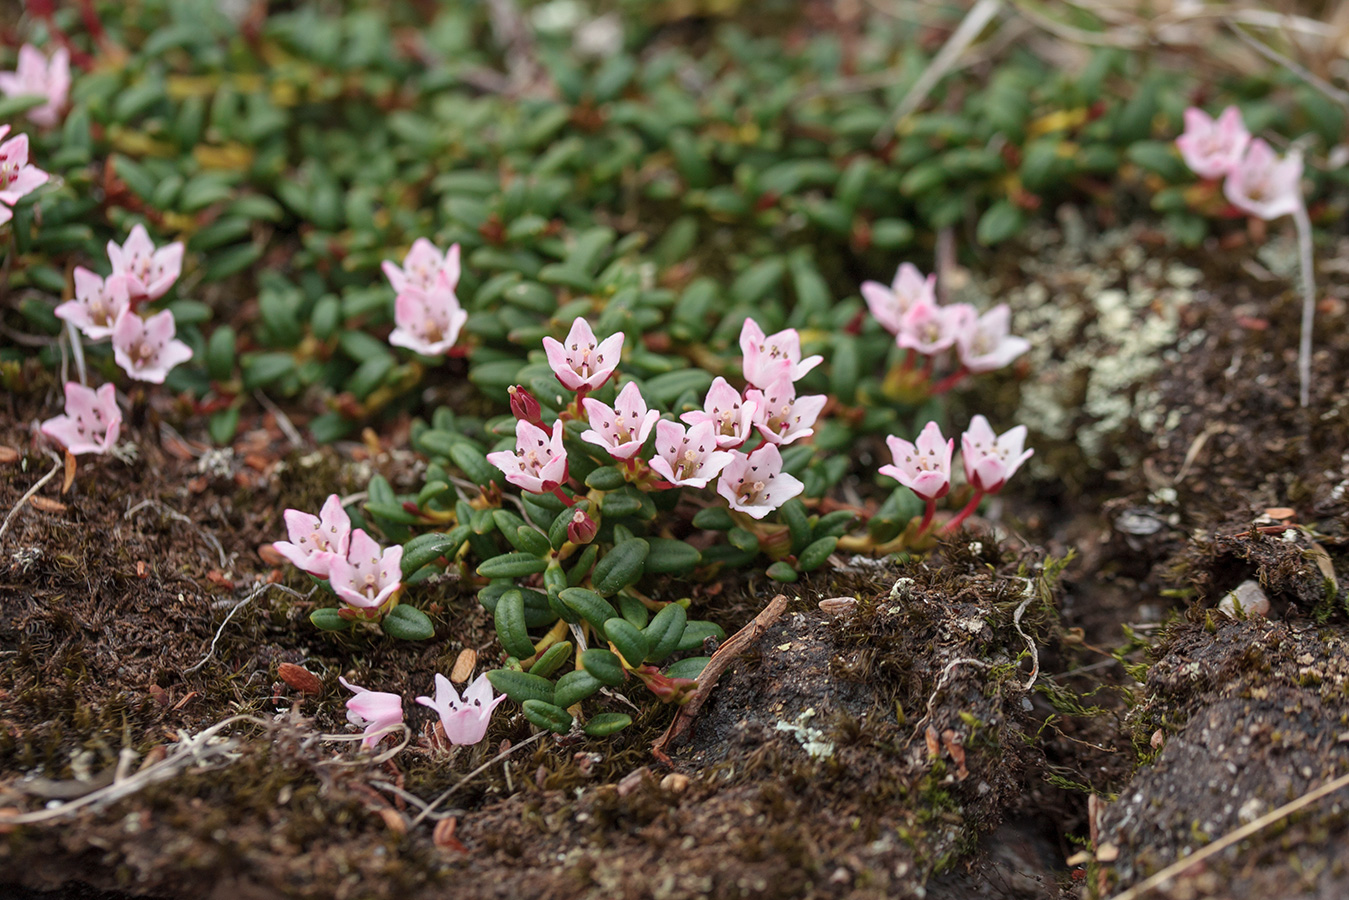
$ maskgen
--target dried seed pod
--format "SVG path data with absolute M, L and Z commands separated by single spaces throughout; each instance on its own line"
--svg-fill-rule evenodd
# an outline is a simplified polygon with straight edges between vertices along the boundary
M 290 663 L 281 663 L 278 668 L 278 676 L 288 685 L 301 693 L 318 695 L 322 693 L 323 687 L 321 680 L 314 674 L 301 666 Z
M 455 683 L 466 683 L 471 676 L 477 664 L 477 652 L 470 648 L 465 648 L 459 654 L 455 662 L 450 675 L 450 680 Z

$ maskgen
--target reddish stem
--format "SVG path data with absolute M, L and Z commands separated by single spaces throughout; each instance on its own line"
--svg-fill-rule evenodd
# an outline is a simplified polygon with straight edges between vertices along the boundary
M 926 500 L 926 510 L 918 529 L 918 535 L 921 535 L 927 531 L 931 524 L 936 511 L 936 501 L 933 497 Z
M 939 395 L 948 391 L 970 372 L 963 364 L 961 367 L 935 384 L 932 389 L 932 394 Z
M 943 534 L 949 534 L 954 532 L 976 509 L 986 494 L 981 490 L 976 490 L 975 494 L 966 506 L 951 520 L 946 524 L 942 530 Z
M 915 350 L 911 347 L 906 349 L 906 355 L 901 367 L 901 371 L 908 372 L 912 370 L 916 363 L 917 355 Z
M 574 506 L 575 502 L 572 498 L 565 494 L 560 486 L 552 488 L 552 493 L 569 507 Z

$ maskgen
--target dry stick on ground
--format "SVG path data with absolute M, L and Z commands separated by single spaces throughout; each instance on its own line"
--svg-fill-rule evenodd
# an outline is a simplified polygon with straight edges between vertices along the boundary
M 37 492 L 59 472 L 64 468 L 64 460 L 56 457 L 54 453 L 48 453 L 56 461 L 53 469 L 32 486 L 15 504 L 0 526 L 0 539 L 4 536 L 16 514 Z
M 1345 774 L 1280 807 L 1168 866 L 1142 882 L 1115 896 L 1110 900 L 1134 900 L 1195 865 L 1319 800 L 1349 785 L 1349 774 Z
M 689 727 L 721 675 L 734 659 L 742 653 L 776 622 L 786 608 L 787 596 L 779 594 L 747 625 L 733 635 L 717 649 L 698 678 L 698 686 L 689 699 L 679 710 L 674 720 L 664 734 L 652 744 L 651 750 L 658 760 L 666 765 L 673 765 L 666 752 L 674 740 L 678 739 Z
M 461 780 L 425 805 L 424 809 L 412 820 L 409 827 L 414 828 L 428 817 L 438 820 L 452 813 L 438 815 L 434 812 L 435 808 L 475 777 L 519 749 L 534 743 L 550 733 L 546 731 L 541 731 L 520 742 L 512 745 L 466 775 Z
M 271 583 L 265 583 L 237 602 L 230 610 L 218 628 L 204 657 L 196 664 L 184 670 L 184 674 L 193 674 L 202 668 L 212 657 L 223 631 L 236 612 L 270 588 L 275 588 L 303 600 L 308 600 L 318 588 L 317 584 L 306 594 L 302 594 L 283 585 Z

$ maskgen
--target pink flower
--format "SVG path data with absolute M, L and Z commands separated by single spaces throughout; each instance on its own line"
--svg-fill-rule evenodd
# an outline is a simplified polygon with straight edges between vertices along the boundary
M 656 410 L 649 410 L 636 382 L 629 382 L 618 395 L 613 408 L 597 400 L 586 398 L 583 402 L 591 427 L 580 435 L 583 440 L 603 448 L 616 459 L 629 460 L 639 453 L 660 413 Z
M 801 360 L 799 332 L 791 327 L 767 337 L 761 327 L 753 319 L 747 318 L 743 325 L 739 340 L 743 355 L 743 372 L 746 379 L 752 386 L 762 388 L 772 383 L 784 369 L 792 382 L 797 381 L 822 361 L 822 357 L 817 355 Z
M 894 436 L 887 436 L 887 443 L 894 459 L 894 464 L 880 467 L 879 473 L 895 479 L 925 501 L 940 499 L 949 492 L 954 439 L 944 440 L 939 427 L 936 422 L 929 422 L 920 434 L 915 444 Z
M 1025 425 L 1017 426 L 997 437 L 984 416 L 976 414 L 962 437 L 962 457 L 966 480 L 978 490 L 989 494 L 998 493 L 1008 478 L 1035 452 L 1031 450 L 1022 451 L 1027 430 Z
M 329 582 L 340 599 L 354 608 L 364 611 L 367 618 L 377 617 L 380 610 L 401 587 L 401 563 L 403 548 L 400 544 L 383 550 L 362 528 L 351 531 L 349 546 L 345 557 L 334 554 L 330 559 Z
M 347 557 L 351 539 L 351 526 L 350 519 L 337 495 L 328 496 L 318 517 L 295 509 L 287 509 L 283 514 L 290 540 L 274 542 L 272 547 L 301 570 L 321 578 L 329 578 L 332 560 Z
M 680 418 L 692 427 L 708 421 L 712 424 L 718 449 L 739 448 L 752 433 L 755 411 L 755 403 L 742 401 L 741 394 L 722 377 L 716 377 L 706 396 L 704 410 L 683 413 Z
M 749 455 L 737 452 L 721 473 L 717 488 L 718 493 L 726 499 L 732 509 L 744 512 L 756 519 L 760 519 L 803 491 L 804 486 L 798 479 L 781 471 L 782 463 L 781 455 L 776 444 L 765 443 Z
M 788 372 L 784 371 L 763 391 L 751 389 L 746 394 L 746 399 L 755 405 L 754 422 L 765 439 L 774 444 L 787 445 L 812 434 L 814 425 L 828 398 L 824 395 L 809 395 L 798 398 Z
M 517 442 L 515 451 L 499 451 L 487 454 L 487 460 L 504 472 L 507 481 L 533 493 L 548 493 L 559 487 L 567 479 L 568 467 L 567 454 L 563 444 L 564 427 L 561 420 L 555 422 L 551 433 L 526 421 L 517 420 L 516 428 Z
M 1231 203 L 1250 215 L 1269 221 L 1294 212 L 1302 205 L 1301 181 L 1303 166 L 1302 154 L 1295 152 L 1281 160 L 1263 140 L 1257 138 L 1252 141 L 1243 158 L 1229 173 L 1224 185 L 1224 193 Z
M 1010 319 L 1010 308 L 1005 304 L 1000 304 L 976 319 L 972 318 L 957 335 L 956 342 L 961 363 L 968 371 L 977 373 L 996 370 L 1008 364 L 1029 349 L 1030 343 L 1025 338 L 1009 335 Z
M 56 307 L 55 315 L 74 324 L 91 340 L 99 340 L 111 336 L 118 318 L 130 307 L 128 287 L 125 276 L 109 276 L 107 280 L 82 267 L 75 267 L 74 272 L 75 298 Z
M 361 745 L 368 749 L 374 747 L 389 733 L 385 730 L 404 723 L 402 699 L 398 694 L 371 691 L 363 687 L 349 683 L 339 675 L 341 685 L 356 694 L 346 701 L 347 717 L 351 724 L 364 728 L 365 737 Z
M 559 381 L 569 390 L 594 390 L 602 386 L 612 374 L 620 361 L 624 338 L 622 331 L 597 344 L 594 333 L 585 318 L 576 318 L 564 343 L 549 337 L 543 337 L 543 344 L 549 364 Z
M 901 347 L 914 350 L 923 355 L 933 356 L 951 347 L 961 333 L 969 328 L 976 317 L 973 308 L 967 304 L 955 304 L 940 307 L 931 303 L 924 302 L 913 305 L 904 317 L 896 343 Z
M 929 275 L 925 280 L 917 268 L 909 263 L 902 263 L 899 268 L 890 287 L 874 281 L 866 281 L 861 286 L 861 292 L 874 318 L 887 330 L 896 335 L 900 333 L 903 318 L 910 308 L 919 303 L 937 304 L 935 289 L 936 275 Z
M 395 328 L 389 336 L 389 343 L 429 356 L 438 356 L 447 352 L 456 342 L 469 314 L 460 306 L 451 283 L 443 271 L 434 286 L 428 289 L 409 285 L 395 299 Z
M 382 268 L 396 293 L 401 294 L 408 288 L 417 288 L 424 291 L 431 291 L 443 277 L 448 283 L 450 292 L 454 293 L 461 273 L 460 258 L 460 246 L 456 243 L 444 254 L 425 238 L 418 238 L 412 245 L 401 268 L 391 261 L 382 262 Z
M 1184 112 L 1185 132 L 1175 141 L 1186 164 L 1202 178 L 1215 179 L 1227 174 L 1239 163 L 1251 137 L 1244 125 L 1240 111 L 1234 106 L 1228 106 L 1215 121 L 1199 108 L 1191 107 Z
M 719 450 L 712 422 L 706 420 L 688 429 L 678 423 L 662 420 L 656 423 L 655 455 L 650 461 L 650 468 L 673 485 L 702 488 L 732 460 L 734 453 L 727 450 Z
M 504 694 L 493 697 L 494 691 L 485 673 L 479 675 L 466 690 L 462 699 L 447 677 L 437 673 L 435 677 L 435 699 L 423 696 L 416 697 L 416 702 L 435 710 L 438 715 L 447 738 L 453 745 L 471 745 L 480 742 L 484 737 L 494 709 L 507 698 Z
M 40 427 L 42 433 L 59 442 L 72 454 L 105 453 L 114 446 L 119 435 L 122 418 L 115 396 L 115 387 L 110 383 L 102 385 L 97 391 L 74 382 L 67 382 L 64 387 L 66 400 L 65 414 L 45 421 Z
M 194 356 L 191 350 L 184 342 L 175 339 L 176 327 L 172 312 L 164 310 L 145 320 L 131 311 L 124 312 L 115 323 L 112 336 L 115 361 L 134 379 L 158 384 L 163 383 L 170 369 Z
M 16 72 L 0 72 L 0 93 L 10 97 L 25 95 L 43 96 L 47 99 L 46 103 L 28 111 L 29 118 L 35 123 L 46 128 L 56 125 L 67 102 L 71 81 L 68 51 L 64 47 L 56 48 L 49 60 L 34 46 L 26 44 L 20 48 Z
M 0 144 L 0 226 L 12 218 L 12 207 L 23 197 L 48 181 L 48 174 L 28 163 L 28 136 L 21 134 Z M 0 125 L 0 141 L 10 132 L 10 125 Z
M 114 275 L 125 275 L 132 299 L 157 299 L 167 292 L 180 275 L 185 246 L 180 242 L 175 242 L 157 250 L 143 225 L 137 224 L 132 229 L 125 243 L 120 246 L 110 240 L 107 249 Z

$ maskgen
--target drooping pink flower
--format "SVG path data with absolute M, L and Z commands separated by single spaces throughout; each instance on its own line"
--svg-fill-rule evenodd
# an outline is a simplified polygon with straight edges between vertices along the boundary
M 702 488 L 713 478 L 717 476 L 733 458 L 734 452 L 727 450 L 718 450 L 717 438 L 711 420 L 705 420 L 687 429 L 682 425 L 666 420 L 656 422 L 655 456 L 650 460 L 650 468 L 672 485 Z
M 90 340 L 99 340 L 111 336 L 117 321 L 130 305 L 129 292 L 125 276 L 112 275 L 105 280 L 96 274 L 82 267 L 75 267 L 74 272 L 75 298 L 57 306 L 54 311 L 55 315 L 72 323 Z
M 581 389 L 592 391 L 603 385 L 613 373 L 620 361 L 625 334 L 619 332 L 598 343 L 590 326 L 584 318 L 576 318 L 564 343 L 550 337 L 543 338 L 543 344 L 549 364 L 558 379 L 567 389 L 575 391 Z
M 347 557 L 351 539 L 351 522 L 337 494 L 327 497 L 319 516 L 292 509 L 285 510 L 283 516 L 290 540 L 274 542 L 273 548 L 300 569 L 320 578 L 329 578 L 332 560 Z
M 459 243 L 453 244 L 445 254 L 425 238 L 418 238 L 412 245 L 401 268 L 392 261 L 386 260 L 382 263 L 382 269 L 397 294 L 401 294 L 410 287 L 428 291 L 435 287 L 442 277 L 448 282 L 451 294 L 455 291 L 461 272 Z
M 822 361 L 822 356 L 816 355 L 801 360 L 800 337 L 796 329 L 792 328 L 785 329 L 767 337 L 762 328 L 751 318 L 746 318 L 738 341 L 743 353 L 743 375 L 752 386 L 763 389 L 771 383 L 785 370 L 792 382 L 797 381 Z
M 0 226 L 10 220 L 13 214 L 11 208 L 23 197 L 48 181 L 50 175 L 28 163 L 28 136 L 22 134 L 3 142 L 10 129 L 9 125 L 0 125 L 0 171 Z
M 65 414 L 45 421 L 40 427 L 42 433 L 59 442 L 72 454 L 105 453 L 115 445 L 120 432 L 122 417 L 116 401 L 114 384 L 108 383 L 95 390 L 73 382 L 67 382 L 64 387 L 65 397 Z
M 561 419 L 554 423 L 551 433 L 526 421 L 518 420 L 516 424 L 516 451 L 499 451 L 487 454 L 487 460 L 504 472 L 508 482 L 532 493 L 548 493 L 559 487 L 567 479 L 568 467 L 567 455 L 563 442 L 564 428 Z
M 345 702 L 349 723 L 364 729 L 363 747 L 368 749 L 374 747 L 386 736 L 392 735 L 392 727 L 404 723 L 404 715 L 401 696 L 392 693 L 372 691 L 360 686 L 351 684 L 339 675 L 340 685 L 356 694 Z
M 1246 213 L 1268 221 L 1293 213 L 1302 205 L 1301 179 L 1303 171 L 1303 160 L 1300 153 L 1294 152 L 1281 160 L 1264 140 L 1255 138 L 1239 163 L 1231 169 L 1224 184 L 1224 193 L 1229 201 Z
M 797 397 L 794 384 L 786 371 L 782 371 L 774 381 L 763 391 L 752 389 L 746 392 L 746 400 L 755 404 L 754 422 L 764 439 L 774 444 L 787 445 L 813 434 L 813 427 L 828 398 L 824 395 L 810 395 Z
M 1007 365 L 1029 349 L 1030 341 L 1010 334 L 1010 308 L 1005 304 L 999 304 L 984 314 L 967 322 L 966 327 L 957 333 L 956 345 L 961 364 L 971 372 L 977 373 L 996 370 Z
M 1185 132 L 1175 141 L 1186 164 L 1202 178 L 1217 179 L 1227 174 L 1239 163 L 1251 137 L 1244 124 L 1240 111 L 1234 106 L 1228 106 L 1215 121 L 1199 108 L 1191 107 L 1184 112 Z
M 1033 450 L 1023 450 L 1027 429 L 1024 425 L 1016 426 L 1000 436 L 995 435 L 984 415 L 975 415 L 962 437 L 962 460 L 967 481 L 978 490 L 990 494 L 997 493 L 1016 470 L 1033 454 Z
M 879 473 L 895 479 L 925 501 L 938 500 L 949 492 L 954 439 L 944 439 L 936 422 L 929 422 L 914 443 L 892 436 L 887 436 L 887 444 L 893 456 L 894 464 L 880 467 Z
M 438 356 L 447 352 L 456 342 L 469 314 L 460 307 L 452 285 L 443 271 L 432 288 L 426 289 L 410 285 L 397 295 L 395 302 L 395 329 L 389 334 L 389 343 L 429 356 Z
M 329 583 L 340 599 L 369 618 L 378 617 L 380 609 L 401 589 L 401 561 L 404 547 L 397 545 L 384 549 L 362 529 L 353 529 L 346 556 L 333 555 L 330 559 Z
M 184 249 L 182 242 L 175 242 L 157 249 L 143 225 L 137 224 L 132 229 L 125 243 L 120 246 L 111 240 L 106 246 L 114 275 L 125 275 L 132 300 L 146 299 L 153 300 L 164 295 L 181 274 Z
M 494 691 L 484 672 L 469 685 L 462 698 L 446 676 L 436 673 L 435 678 L 435 699 L 423 696 L 416 697 L 416 702 L 432 709 L 438 714 L 447 739 L 454 745 L 471 745 L 480 742 L 484 738 L 493 710 L 507 698 L 505 694 L 493 697 Z
M 875 281 L 866 281 L 861 286 L 861 292 L 873 317 L 887 330 L 896 336 L 900 332 L 904 315 L 917 303 L 937 304 L 935 289 L 936 275 L 932 274 L 925 279 L 915 266 L 907 262 L 900 265 L 891 285 L 887 286 Z
M 71 80 L 68 50 L 58 46 L 49 59 L 33 45 L 25 44 L 20 48 L 16 70 L 12 72 L 0 72 L 0 93 L 8 97 L 31 95 L 45 97 L 47 102 L 28 111 L 29 119 L 47 129 L 57 124 L 67 103 Z
M 722 377 L 717 377 L 713 382 L 706 396 L 704 409 L 685 412 L 680 416 L 681 420 L 691 426 L 696 426 L 705 422 L 711 422 L 719 450 L 740 447 L 752 433 L 756 404 L 742 400 L 741 394 Z
M 747 455 L 737 451 L 721 473 L 717 489 L 719 494 L 727 500 L 731 509 L 744 512 L 759 520 L 802 492 L 805 486 L 798 479 L 782 471 L 782 459 L 777 445 L 766 443 Z
M 125 311 L 115 323 L 112 338 L 115 360 L 131 378 L 157 384 L 163 383 L 169 371 L 175 366 L 192 358 L 192 350 L 183 342 L 175 339 L 176 325 L 172 311 L 164 310 L 143 321 L 135 312 Z
M 583 402 L 591 427 L 580 435 L 583 440 L 603 448 L 616 459 L 628 460 L 638 454 L 660 415 L 659 410 L 649 410 L 636 382 L 629 382 L 618 394 L 613 407 L 588 397 Z
M 897 341 L 900 347 L 910 349 L 927 356 L 933 356 L 951 347 L 961 333 L 969 328 L 976 317 L 971 305 L 961 303 L 941 306 L 923 302 L 912 306 L 903 319 Z

